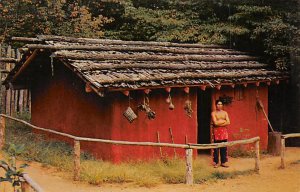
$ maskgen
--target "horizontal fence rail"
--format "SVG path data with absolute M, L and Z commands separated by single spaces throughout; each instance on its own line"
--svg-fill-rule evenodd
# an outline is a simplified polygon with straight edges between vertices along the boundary
M 116 140 L 99 139 L 93 138 L 89 138 L 74 136 L 70 134 L 63 133 L 49 129 L 39 127 L 31 124 L 23 120 L 18 119 L 4 114 L 0 114 L 0 148 L 4 146 L 5 140 L 4 142 L 5 124 L 5 118 L 13 120 L 24 124 L 34 129 L 43 131 L 63 136 L 70 138 L 74 140 L 74 180 L 79 180 L 80 172 L 80 141 L 98 142 L 103 143 L 117 145 L 125 145 L 144 146 L 159 147 L 163 147 L 180 148 L 185 149 L 186 153 L 186 184 L 193 184 L 192 162 L 193 158 L 192 159 L 193 149 L 201 149 L 199 150 L 208 149 L 212 149 L 230 146 L 246 144 L 255 143 L 255 170 L 258 174 L 260 167 L 259 146 L 260 138 L 258 137 L 242 140 L 228 142 L 207 144 L 195 144 L 191 143 L 185 144 L 165 143 L 145 142 L 120 141 Z
M 281 155 L 280 153 L 281 157 L 281 166 L 280 166 L 283 170 L 286 166 L 285 159 L 285 139 L 290 138 L 300 137 L 300 133 L 291 133 L 289 134 L 285 134 L 281 136 L 281 153 L 280 151 Z

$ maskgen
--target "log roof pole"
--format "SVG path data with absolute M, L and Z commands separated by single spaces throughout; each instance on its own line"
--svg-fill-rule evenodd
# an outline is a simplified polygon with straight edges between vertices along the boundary
M 38 50 L 34 50 L 33 52 L 29 57 L 24 63 L 13 77 L 12 79 L 13 81 L 27 68 L 33 59 L 37 56 Z

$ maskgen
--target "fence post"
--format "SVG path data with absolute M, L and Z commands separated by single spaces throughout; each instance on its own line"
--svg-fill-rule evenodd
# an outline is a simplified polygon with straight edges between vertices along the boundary
M 75 181 L 79 180 L 80 176 L 80 141 L 76 140 L 74 140 L 74 179 Z
M 5 143 L 5 131 L 6 123 L 5 118 L 1 116 L 0 119 L 0 149 L 2 149 L 4 147 Z
M 259 145 L 260 141 L 258 139 L 255 143 L 255 170 L 258 174 L 259 173 L 260 167 L 260 154 Z
M 187 148 L 186 150 L 185 148 L 186 156 L 186 184 L 188 185 L 192 185 L 193 183 L 193 172 L 192 161 L 193 149 Z
M 284 160 L 285 152 L 285 139 L 283 136 L 281 139 L 281 168 L 284 169 L 285 167 L 285 158 Z

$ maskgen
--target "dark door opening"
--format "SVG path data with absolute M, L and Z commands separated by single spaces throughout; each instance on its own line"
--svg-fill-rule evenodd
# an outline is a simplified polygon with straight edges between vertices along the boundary
M 197 100 L 198 106 L 197 104 L 198 124 L 198 144 L 208 144 L 212 142 L 210 140 L 211 136 L 210 130 L 211 114 L 211 95 L 212 97 L 211 89 L 210 89 L 203 91 L 199 89 L 198 90 L 198 95 Z M 205 153 L 209 154 L 210 152 L 210 150 L 198 150 L 198 153 Z

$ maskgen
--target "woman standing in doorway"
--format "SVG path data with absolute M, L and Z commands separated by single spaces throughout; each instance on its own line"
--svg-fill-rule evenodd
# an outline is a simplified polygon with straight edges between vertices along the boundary
M 218 100 L 217 99 L 215 103 L 216 107 L 216 110 L 211 113 L 211 115 L 213 126 L 214 143 L 216 143 L 227 142 L 228 138 L 228 134 L 227 127 L 230 123 L 229 117 L 227 112 L 223 110 L 223 105 L 222 101 Z M 219 164 L 219 153 L 220 151 L 221 161 L 221 166 L 224 167 L 230 167 L 225 163 L 228 162 L 227 151 L 227 147 L 220 147 L 222 148 L 217 148 L 213 150 L 213 155 L 214 167 L 217 168 Z

